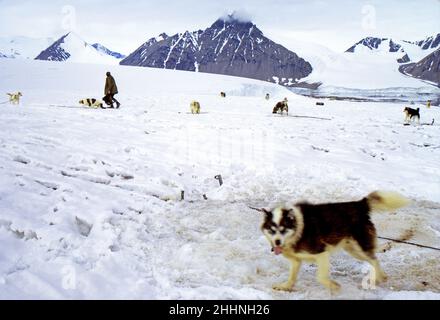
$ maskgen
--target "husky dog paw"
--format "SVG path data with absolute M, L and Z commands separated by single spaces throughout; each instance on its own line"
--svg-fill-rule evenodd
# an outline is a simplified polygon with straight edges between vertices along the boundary
M 388 276 L 384 273 L 383 272 L 381 273 L 380 274 L 376 276 L 376 283 L 379 284 L 384 282 L 388 280 Z
M 288 282 L 282 282 L 284 283 L 275 284 L 271 287 L 275 290 L 282 291 L 289 291 L 287 292 L 293 291 L 293 284 L 292 284 Z

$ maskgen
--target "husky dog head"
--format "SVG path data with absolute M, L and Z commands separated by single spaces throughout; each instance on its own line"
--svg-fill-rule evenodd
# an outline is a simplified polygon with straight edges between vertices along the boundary
M 284 246 L 293 245 L 298 241 L 302 234 L 303 226 L 303 220 L 299 208 L 294 207 L 289 209 L 280 207 L 270 210 L 262 209 L 264 214 L 264 218 L 261 229 L 271 245 L 272 249 L 276 255 L 282 254 Z
M 23 94 L 19 91 L 20 92 L 12 93 L 8 93 L 6 94 L 12 97 L 21 97 L 22 95 Z

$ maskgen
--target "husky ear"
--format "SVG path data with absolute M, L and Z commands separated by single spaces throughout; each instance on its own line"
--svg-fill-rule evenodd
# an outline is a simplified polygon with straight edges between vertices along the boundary
M 291 209 L 289 209 L 288 213 L 288 217 L 292 219 L 292 220 L 296 220 L 295 215 L 295 211 L 292 207 Z

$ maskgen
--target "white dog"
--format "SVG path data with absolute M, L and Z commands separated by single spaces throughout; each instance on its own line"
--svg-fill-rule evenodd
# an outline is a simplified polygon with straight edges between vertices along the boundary
M 191 113 L 194 114 L 200 114 L 201 106 L 200 108 L 200 103 L 196 101 L 192 101 L 190 105 L 191 109 Z
M 21 91 L 16 93 L 7 93 L 8 97 L 9 95 L 9 100 L 10 104 L 13 104 L 18 105 L 20 102 L 20 98 L 22 95 Z

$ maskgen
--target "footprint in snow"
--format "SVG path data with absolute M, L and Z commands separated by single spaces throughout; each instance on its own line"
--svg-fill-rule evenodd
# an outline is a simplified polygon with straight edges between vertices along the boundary
M 13 161 L 18 162 L 24 164 L 28 164 L 32 161 L 31 160 L 23 156 L 20 155 L 13 157 Z

